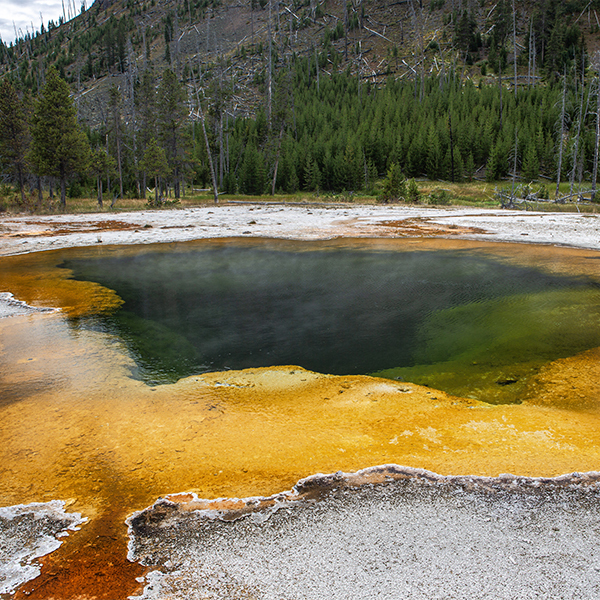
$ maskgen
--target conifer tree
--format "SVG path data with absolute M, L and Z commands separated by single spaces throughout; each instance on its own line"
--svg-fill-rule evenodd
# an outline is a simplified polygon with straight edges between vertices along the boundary
M 245 148 L 243 162 L 241 167 L 240 182 L 240 190 L 246 194 L 259 195 L 263 193 L 265 189 L 266 179 L 266 173 L 263 155 L 251 141 Z
M 143 156 L 148 145 L 152 139 L 156 137 L 156 97 L 155 78 L 153 73 L 150 69 L 146 69 L 143 73 L 137 89 L 136 97 L 137 115 L 137 120 L 139 125 L 138 138 L 140 155 Z M 146 187 L 146 173 L 142 168 L 142 198 L 145 199 Z
M 103 208 L 103 178 L 105 174 L 112 174 L 116 173 L 116 164 L 113 158 L 108 155 L 105 149 L 99 147 L 91 154 L 90 169 L 90 173 L 96 178 L 97 186 L 97 202 L 99 207 Z
M 25 203 L 24 186 L 27 169 L 27 154 L 30 140 L 30 136 L 26 110 L 23 102 L 19 97 L 15 89 L 8 79 L 4 79 L 0 85 L 0 164 L 11 172 L 20 192 L 21 202 Z
M 77 123 L 75 107 L 71 98 L 68 85 L 59 75 L 55 68 L 51 68 L 47 74 L 46 81 L 36 105 L 32 120 L 32 145 L 29 157 L 37 175 L 48 175 L 59 179 L 61 188 L 60 206 L 64 210 L 66 206 L 66 189 L 67 181 L 77 174 L 85 172 L 89 163 L 90 149 L 87 138 Z
M 320 189 L 321 185 L 321 173 L 316 160 L 311 156 L 310 156 L 306 164 L 305 174 L 306 188 L 310 191 L 318 193 Z
M 397 201 L 405 198 L 407 194 L 406 181 L 398 164 L 393 163 L 389 166 L 382 193 L 382 200 L 385 202 Z
M 185 162 L 186 146 L 186 138 L 184 129 L 185 119 L 187 114 L 186 105 L 187 96 L 183 87 L 172 70 L 168 69 L 164 72 L 158 91 L 158 122 L 159 138 L 168 160 L 173 173 L 175 198 L 180 198 L 180 183 L 181 173 Z
M 168 162 L 164 149 L 159 146 L 155 138 L 152 138 L 146 148 L 142 162 L 142 167 L 149 176 L 154 178 L 155 186 L 155 205 L 159 205 L 159 179 L 168 175 L 171 171 Z
M 539 162 L 535 143 L 533 142 L 528 144 L 524 157 L 522 173 L 523 178 L 528 181 L 532 181 L 537 179 L 539 174 Z

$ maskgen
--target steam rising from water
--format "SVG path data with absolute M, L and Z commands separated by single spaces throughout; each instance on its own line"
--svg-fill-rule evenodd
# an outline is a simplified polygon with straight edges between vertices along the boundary
M 496 365 L 491 384 L 514 377 L 501 371 L 509 364 L 529 362 L 528 370 L 542 363 L 600 345 L 600 287 L 584 278 L 551 275 L 532 268 L 512 265 L 472 251 L 375 251 L 367 249 L 330 247 L 322 243 L 261 242 L 253 245 L 230 243 L 215 247 L 147 252 L 65 262 L 77 278 L 96 281 L 116 291 L 126 302 L 121 310 L 99 326 L 115 330 L 128 341 L 147 381 L 167 380 L 204 371 L 293 364 L 315 371 L 334 374 L 374 373 L 418 381 L 424 367 L 429 367 L 427 385 L 436 386 L 430 372 L 447 361 L 461 361 L 451 368 L 462 375 L 475 362 Z M 438 387 L 457 394 L 450 382 Z M 401 369 L 416 367 L 408 378 Z

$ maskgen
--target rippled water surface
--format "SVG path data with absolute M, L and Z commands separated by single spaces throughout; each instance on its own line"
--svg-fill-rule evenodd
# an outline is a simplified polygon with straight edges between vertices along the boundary
M 377 374 L 392 378 L 405 379 L 494 402 L 512 401 L 522 382 L 542 363 L 600 345 L 600 285 L 590 277 L 557 274 L 513 263 L 473 249 L 402 250 L 379 243 L 376 248 L 335 243 L 265 241 L 249 243 L 231 242 L 199 244 L 110 253 L 97 258 L 69 259 L 63 263 L 77 279 L 97 282 L 115 291 L 125 301 L 121 308 L 110 316 L 83 320 L 79 325 L 111 331 L 125 339 L 139 367 L 139 377 L 149 382 L 165 382 L 198 372 L 292 364 L 327 374 Z

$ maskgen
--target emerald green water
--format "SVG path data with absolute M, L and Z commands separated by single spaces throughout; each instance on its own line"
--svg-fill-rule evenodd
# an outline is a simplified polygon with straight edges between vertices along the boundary
M 108 256 L 64 261 L 76 279 L 95 281 L 116 291 L 125 303 L 115 314 L 78 321 L 77 326 L 109 330 L 125 340 L 139 368 L 135 374 L 150 383 L 169 381 L 203 371 L 290 364 L 329 374 L 372 374 L 411 381 L 493 402 L 515 402 L 528 377 L 545 362 L 600 345 L 600 285 L 590 278 L 552 275 L 532 268 L 517 266 L 474 250 L 400 251 L 322 243 L 264 241 L 254 244 L 232 242 L 142 251 L 112 251 Z

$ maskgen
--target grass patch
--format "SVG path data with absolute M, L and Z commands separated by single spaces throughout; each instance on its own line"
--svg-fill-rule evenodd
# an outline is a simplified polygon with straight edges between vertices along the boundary
M 497 190 L 502 187 L 502 182 L 493 183 L 476 181 L 456 183 L 439 181 L 419 180 L 417 184 L 419 192 L 419 204 L 434 206 L 469 206 L 487 208 L 500 208 L 500 203 L 496 195 Z M 112 208 L 110 198 L 106 198 L 102 209 L 98 206 L 96 197 L 67 198 L 66 212 L 73 214 L 111 213 L 147 210 L 159 210 L 177 208 L 188 208 L 214 205 L 213 193 L 209 190 L 193 190 L 188 187 L 185 195 L 178 200 L 170 198 L 160 207 L 150 206 L 147 200 L 135 198 L 125 198 L 117 200 Z M 355 204 L 377 204 L 381 202 L 376 195 L 359 192 L 320 193 L 308 192 L 298 192 L 293 194 L 260 195 L 219 194 L 219 203 L 268 203 L 340 205 Z M 20 204 L 20 198 L 10 186 L 2 186 L 0 193 L 0 212 L 38 214 L 56 214 L 61 212 L 58 196 L 51 199 L 45 196 L 40 208 L 36 196 L 29 194 L 25 205 Z M 600 213 L 600 203 L 582 202 L 570 202 L 563 204 L 551 202 L 526 201 L 516 207 L 517 209 L 547 212 L 573 212 Z M 569 182 L 560 184 L 560 194 L 567 194 L 569 190 Z M 548 182 L 545 187 L 554 195 L 555 185 Z

